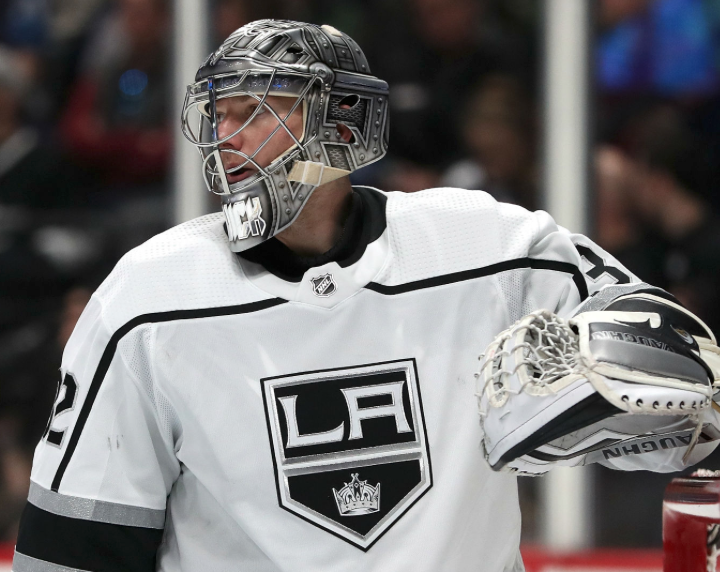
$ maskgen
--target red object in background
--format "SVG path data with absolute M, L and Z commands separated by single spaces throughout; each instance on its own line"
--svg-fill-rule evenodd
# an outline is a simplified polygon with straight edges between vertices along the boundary
M 555 553 L 536 547 L 522 546 L 521 551 L 527 572 L 661 572 L 663 568 L 663 556 L 661 550 L 629 550 L 623 549 L 595 550 L 567 553 Z
M 0 544 L 0 563 L 7 562 L 9 563 L 12 559 L 14 551 L 14 546 L 10 545 L 6 545 Z
M 663 540 L 665 557 L 664 572 L 704 572 L 716 569 L 720 532 L 720 473 L 712 474 L 708 471 L 700 471 L 689 477 L 673 479 L 666 489 L 663 504 Z
M 99 85 L 89 78 L 79 80 L 73 91 L 59 126 L 62 140 L 76 161 L 100 173 L 104 183 L 119 185 L 139 185 L 156 183 L 163 180 L 167 173 L 172 149 L 172 138 L 168 126 L 154 127 L 134 125 L 107 127 L 99 110 Z

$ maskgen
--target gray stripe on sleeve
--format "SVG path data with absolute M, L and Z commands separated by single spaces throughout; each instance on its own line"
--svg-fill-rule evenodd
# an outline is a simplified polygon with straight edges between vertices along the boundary
M 575 310 L 573 316 L 586 312 L 602 310 L 617 298 L 642 290 L 657 290 L 659 294 L 664 292 L 660 289 L 652 286 L 646 283 L 640 283 L 626 284 L 610 285 L 603 288 L 589 298 Z
M 90 521 L 129 526 L 157 529 L 163 529 L 165 522 L 165 510 L 151 509 L 98 500 L 69 496 L 53 492 L 42 487 L 35 482 L 31 482 L 28 501 L 37 507 L 48 512 L 61 516 Z
M 31 557 L 15 551 L 12 567 L 12 572 L 88 572 L 80 569 L 67 567 Z

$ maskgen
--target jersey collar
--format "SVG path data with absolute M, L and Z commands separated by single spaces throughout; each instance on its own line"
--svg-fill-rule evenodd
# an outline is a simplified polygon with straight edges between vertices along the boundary
M 299 257 L 276 239 L 271 239 L 253 248 L 238 254 L 238 260 L 247 279 L 257 287 L 276 297 L 295 302 L 331 309 L 353 296 L 371 282 L 384 266 L 389 253 L 386 225 L 386 195 L 372 188 L 354 187 L 351 209 L 341 238 L 335 246 L 324 254 L 314 257 Z
M 325 253 L 315 256 L 301 256 L 292 251 L 276 238 L 272 238 L 248 250 L 238 254 L 241 258 L 260 265 L 279 278 L 288 282 L 300 282 L 307 271 L 312 268 L 319 267 L 331 262 L 336 262 L 340 267 L 345 268 L 360 260 L 369 244 L 378 239 L 386 228 L 386 217 L 385 213 L 386 197 L 374 189 L 363 187 L 353 187 L 351 210 L 338 243 Z

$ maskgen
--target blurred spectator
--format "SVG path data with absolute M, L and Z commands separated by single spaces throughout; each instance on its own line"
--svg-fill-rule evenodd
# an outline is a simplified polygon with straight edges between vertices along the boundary
M 215 43 L 220 43 L 232 33 L 233 31 L 254 19 L 250 15 L 250 10 L 247 2 L 243 0 L 217 0 L 214 7 L 213 18 L 213 31 L 215 39 Z
M 80 171 L 74 168 L 57 150 L 55 146 L 24 120 L 24 102 L 34 87 L 31 73 L 24 64 L 22 54 L 0 47 L 0 206 L 22 206 L 44 209 L 73 206 L 77 203 L 86 183 Z
M 439 170 L 432 165 L 428 166 L 414 163 L 400 159 L 392 162 L 386 170 L 380 171 L 382 178 L 381 187 L 389 191 L 414 192 L 437 187 L 441 185 Z M 359 175 L 351 179 L 358 184 L 365 184 Z
M 702 192 L 706 178 L 701 144 L 678 106 L 669 104 L 655 104 L 626 125 L 621 138 L 629 153 L 629 157 L 616 150 L 602 149 L 597 156 L 598 178 L 598 241 L 644 280 L 669 290 L 686 306 L 701 317 L 715 331 L 720 331 L 720 217 L 712 210 Z
M 601 30 L 610 30 L 619 24 L 627 20 L 643 15 L 647 10 L 651 0 L 601 0 L 599 13 L 598 17 Z
M 665 94 L 706 94 L 716 92 L 720 84 L 720 68 L 718 64 L 720 17 L 716 2 L 705 0 L 602 0 L 599 20 L 605 29 L 598 42 L 598 75 L 600 86 L 607 92 L 653 92 Z
M 511 76 L 496 75 L 486 78 L 471 95 L 464 116 L 461 131 L 469 157 L 454 163 L 444 172 L 441 184 L 445 186 L 485 190 L 500 200 L 514 202 L 532 210 L 537 209 L 536 136 L 535 113 L 533 101 L 522 87 L 519 81 Z
M 503 36 L 493 33 L 486 23 L 488 16 L 485 2 L 477 0 L 405 0 L 397 3 L 377 3 L 375 12 L 366 18 L 374 34 L 367 51 L 372 71 L 391 84 L 390 101 L 392 112 L 390 141 L 392 157 L 411 162 L 423 168 L 438 171 L 462 156 L 458 125 L 462 124 L 466 98 L 478 81 L 492 73 L 518 70 L 518 62 L 514 61 L 517 53 Z
M 8 0 L 0 4 L 0 46 L 12 50 L 29 79 L 35 80 L 41 64 L 41 54 L 47 42 L 49 23 L 48 3 L 44 0 Z
M 55 217 L 51 212 L 76 206 L 81 202 L 86 183 L 83 174 L 61 155 L 52 141 L 27 124 L 23 116 L 23 103 L 33 85 L 21 62 L 16 59 L 16 53 L 0 48 L 0 335 L 53 310 L 68 285 L 68 277 L 54 265 L 52 260 L 44 255 L 37 241 L 42 224 Z
M 648 111 L 641 119 L 635 144 L 635 152 L 641 165 L 641 181 L 637 188 L 635 196 L 637 208 L 644 221 L 662 240 L 664 248 L 663 272 L 667 289 L 679 298 L 682 303 L 705 320 L 714 331 L 720 331 L 720 217 L 714 213 L 698 191 L 702 174 L 697 162 L 698 152 L 694 137 L 676 108 L 664 104 Z
M 280 0 L 265 0 L 261 2 L 254 0 L 215 0 L 213 8 L 213 32 L 215 39 L 213 45 L 220 44 L 235 30 L 252 21 L 260 19 L 269 19 L 286 18 L 280 5 Z
M 90 288 L 81 286 L 70 290 L 64 298 L 61 312 L 27 324 L 20 330 L 0 339 L 4 342 L 0 346 L 0 450 L 0 542 L 12 542 L 16 536 L 17 524 L 27 497 L 33 448 L 41 437 L 51 410 L 58 382 L 61 353 L 91 294 Z
M 619 148 L 610 146 L 602 146 L 595 152 L 596 193 L 595 212 L 595 238 L 598 244 L 612 254 L 635 274 L 648 283 L 660 285 L 664 284 L 663 263 L 664 251 L 653 232 L 647 229 L 637 207 L 639 188 L 642 183 L 641 173 L 639 165 Z
M 32 83 L 37 89 L 43 68 L 42 55 L 47 43 L 48 33 L 48 3 L 44 0 L 9 0 L 0 3 L 0 50 L 3 54 L 3 58 L 8 54 L 12 54 L 15 66 L 19 69 L 23 76 L 19 81 L 26 83 Z M 27 90 L 24 96 L 33 104 L 28 106 L 28 110 L 32 112 L 33 118 L 41 116 L 44 111 L 43 98 L 39 89 Z
M 19 518 L 24 507 L 28 495 L 32 456 L 12 446 L 0 447 L 0 505 L 2 509 L 0 513 L 0 542 L 14 543 L 17 536 L 17 531 L 19 523 Z
M 42 54 L 43 65 L 42 82 L 45 109 L 43 110 L 47 118 L 53 121 L 57 121 L 59 113 L 64 109 L 70 94 L 69 91 L 77 76 L 80 59 L 89 36 L 96 29 L 98 21 L 112 0 L 63 0 L 59 2 L 46 2 L 49 8 L 48 28 L 48 38 Z
M 64 348 L 71 335 L 74 328 L 90 298 L 93 292 L 89 286 L 76 286 L 67 293 L 64 299 L 64 303 L 57 335 L 57 343 L 60 348 Z
M 65 101 L 67 87 L 74 74 L 81 45 L 93 19 L 108 0 L 64 0 L 60 2 L 51 2 L 47 0 L 8 0 L 0 5 L 0 42 L 22 56 L 25 66 L 32 70 L 35 87 L 29 94 L 29 115 L 34 123 L 46 125 L 55 118 L 58 108 Z
M 15 48 L 39 51 L 47 41 L 49 22 L 48 6 L 46 0 L 9 0 L 0 7 L 0 41 Z
M 77 161 L 93 171 L 103 187 L 115 187 L 119 196 L 137 191 L 140 185 L 146 193 L 148 185 L 155 191 L 162 191 L 172 148 L 168 121 L 170 97 L 168 72 L 169 12 L 167 0 L 117 0 L 117 7 L 88 48 L 84 72 L 75 85 L 60 126 L 63 139 Z
M 376 41 L 373 31 L 376 21 L 378 0 L 344 0 L 340 3 L 336 0 L 279 0 L 283 5 L 282 10 L 288 19 L 331 25 L 353 37 L 364 48 L 370 42 Z M 374 61 L 370 61 L 371 68 L 373 68 Z
M 597 243 L 605 249 L 614 253 L 622 252 L 638 242 L 642 234 L 634 208 L 632 195 L 638 183 L 637 169 L 633 162 L 618 149 L 610 146 L 599 147 L 595 154 L 596 186 L 597 198 L 595 208 L 595 238 Z

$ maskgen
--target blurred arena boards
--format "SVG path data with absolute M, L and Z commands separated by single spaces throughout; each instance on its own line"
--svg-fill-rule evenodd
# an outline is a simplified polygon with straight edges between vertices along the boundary
M 524 546 L 521 550 L 527 572 L 662 572 L 663 568 L 662 550 L 635 550 L 625 549 L 595 550 L 565 553 L 554 553 L 546 551 L 541 548 Z
M 661 550 L 642 550 L 620 549 L 596 550 L 565 553 L 552 553 L 537 547 L 525 546 L 521 549 L 527 572 L 663 572 L 663 559 Z M 0 572 L 11 572 L 11 565 L 13 550 L 12 546 L 0 545 Z

